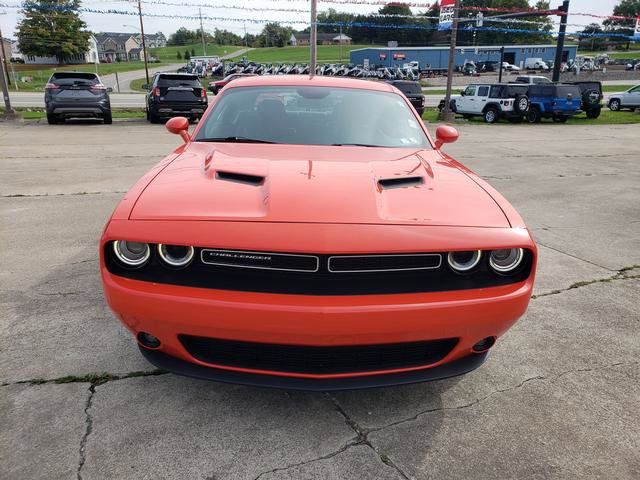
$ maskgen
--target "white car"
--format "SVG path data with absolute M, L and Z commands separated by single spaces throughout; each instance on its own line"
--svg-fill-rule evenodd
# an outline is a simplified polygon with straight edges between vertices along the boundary
M 460 95 L 451 97 L 451 111 L 460 114 L 465 118 L 470 118 L 474 116 L 482 116 L 486 123 L 494 123 L 503 117 L 513 122 L 521 121 L 529 108 L 529 100 L 527 96 L 528 85 L 512 83 L 514 84 L 481 84 L 469 85 L 462 91 Z M 444 101 L 440 102 L 440 108 L 444 107 Z
M 614 93 L 609 98 L 608 105 L 610 110 L 617 111 L 624 109 L 629 109 L 633 110 L 640 107 L 640 85 L 637 85 L 621 93 Z
M 524 63 L 524 68 L 528 70 L 549 70 L 548 64 L 541 58 L 527 58 Z
M 518 71 L 522 70 L 518 66 L 511 64 L 507 62 L 502 62 L 502 69 L 509 71 Z

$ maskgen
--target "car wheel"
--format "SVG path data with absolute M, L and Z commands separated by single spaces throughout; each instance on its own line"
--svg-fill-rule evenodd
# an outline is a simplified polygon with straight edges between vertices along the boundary
M 597 109 L 591 110 L 587 110 L 586 113 L 587 118 L 591 119 L 595 119 L 599 117 L 601 113 L 601 109 L 599 108 Z
M 541 116 L 540 111 L 536 108 L 532 108 L 527 112 L 526 116 L 528 123 L 532 124 L 535 123 L 539 123 L 541 120 Z
M 150 111 L 148 114 L 148 119 L 150 123 L 155 124 L 159 123 L 159 118 L 157 115 Z
M 529 107 L 530 106 L 528 97 L 523 95 L 524 96 L 519 96 L 515 98 L 514 105 L 514 109 L 516 112 L 525 113 L 528 111 Z
M 59 120 L 57 116 L 53 114 L 47 114 L 47 120 L 48 124 L 52 125 L 60 123 L 59 122 Z
M 450 103 L 450 111 L 454 113 L 457 113 L 457 107 L 456 102 L 455 100 L 451 100 Z
M 111 109 L 104 114 L 104 116 L 103 121 L 105 125 L 114 123 L 113 122 Z
M 619 111 L 620 109 L 620 100 L 618 99 L 611 99 L 609 103 L 609 109 L 612 111 Z
M 489 124 L 492 124 L 497 122 L 498 118 L 498 110 L 492 107 L 490 107 L 484 112 L 483 117 L 485 122 Z

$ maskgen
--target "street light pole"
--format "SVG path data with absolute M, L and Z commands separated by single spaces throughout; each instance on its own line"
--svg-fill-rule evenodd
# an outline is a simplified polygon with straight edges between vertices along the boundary
M 200 26 L 201 36 L 203 51 L 203 56 L 206 56 L 206 46 L 204 34 L 203 25 L 202 15 L 201 8 L 199 8 Z
M 147 85 L 150 83 L 148 67 L 147 51 L 146 47 L 146 43 L 143 24 L 143 20 L 141 4 L 141 0 L 138 0 L 138 5 L 140 25 L 141 34 L 143 51 L 145 71 L 146 81 Z
M 454 120 L 454 114 L 450 109 L 451 93 L 452 87 L 453 73 L 455 58 L 455 52 L 457 36 L 459 6 L 460 0 L 456 0 L 454 6 L 453 16 L 451 30 L 451 39 L 449 57 L 447 79 L 446 93 L 443 108 L 439 115 L 439 120 L 450 122 Z
M 317 59 L 317 0 L 311 0 L 310 17 L 310 54 L 309 71 L 311 77 L 315 74 Z

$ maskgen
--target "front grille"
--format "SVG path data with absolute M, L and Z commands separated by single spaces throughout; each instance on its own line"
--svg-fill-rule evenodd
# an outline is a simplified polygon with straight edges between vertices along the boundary
M 260 343 L 235 341 L 185 335 L 180 335 L 179 339 L 188 353 L 198 360 L 215 365 L 293 373 L 322 374 L 354 373 L 372 371 L 378 371 L 430 365 L 443 359 L 456 345 L 458 339 L 445 339 L 406 343 L 326 347 Z
M 170 269 L 159 260 L 156 245 L 151 245 L 152 254 L 149 262 L 142 268 L 128 270 L 114 258 L 113 251 L 108 242 L 104 251 L 105 263 L 110 272 L 117 275 L 142 281 L 221 290 L 308 295 L 361 295 L 436 292 L 483 288 L 511 284 L 525 280 L 529 276 L 533 260 L 533 253 L 527 249 L 521 265 L 513 275 L 505 276 L 498 275 L 491 271 L 488 262 L 488 252 L 483 252 L 482 260 L 474 271 L 466 275 L 457 274 L 447 266 L 444 254 L 432 253 L 353 255 L 329 255 L 299 254 L 196 248 L 193 262 L 186 269 Z

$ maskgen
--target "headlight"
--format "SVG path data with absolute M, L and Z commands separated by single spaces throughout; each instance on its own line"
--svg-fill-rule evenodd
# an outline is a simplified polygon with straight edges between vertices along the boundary
M 493 250 L 490 255 L 489 262 L 490 266 L 496 273 L 505 274 L 509 273 L 516 269 L 520 264 L 523 258 L 523 248 L 514 248 L 512 249 L 507 249 Z
M 477 266 L 481 258 L 482 252 L 478 250 L 476 251 L 471 251 L 449 252 L 447 258 L 448 263 L 452 270 L 458 273 L 467 273 Z
M 194 255 L 194 248 L 191 246 L 184 246 L 160 244 L 158 246 L 158 253 L 161 259 L 167 264 L 173 267 L 185 267 L 190 263 Z
M 134 267 L 139 267 L 146 263 L 150 257 L 150 249 L 148 243 L 134 242 L 123 240 L 120 240 L 113 242 L 113 246 L 114 252 L 119 261 L 127 266 Z

